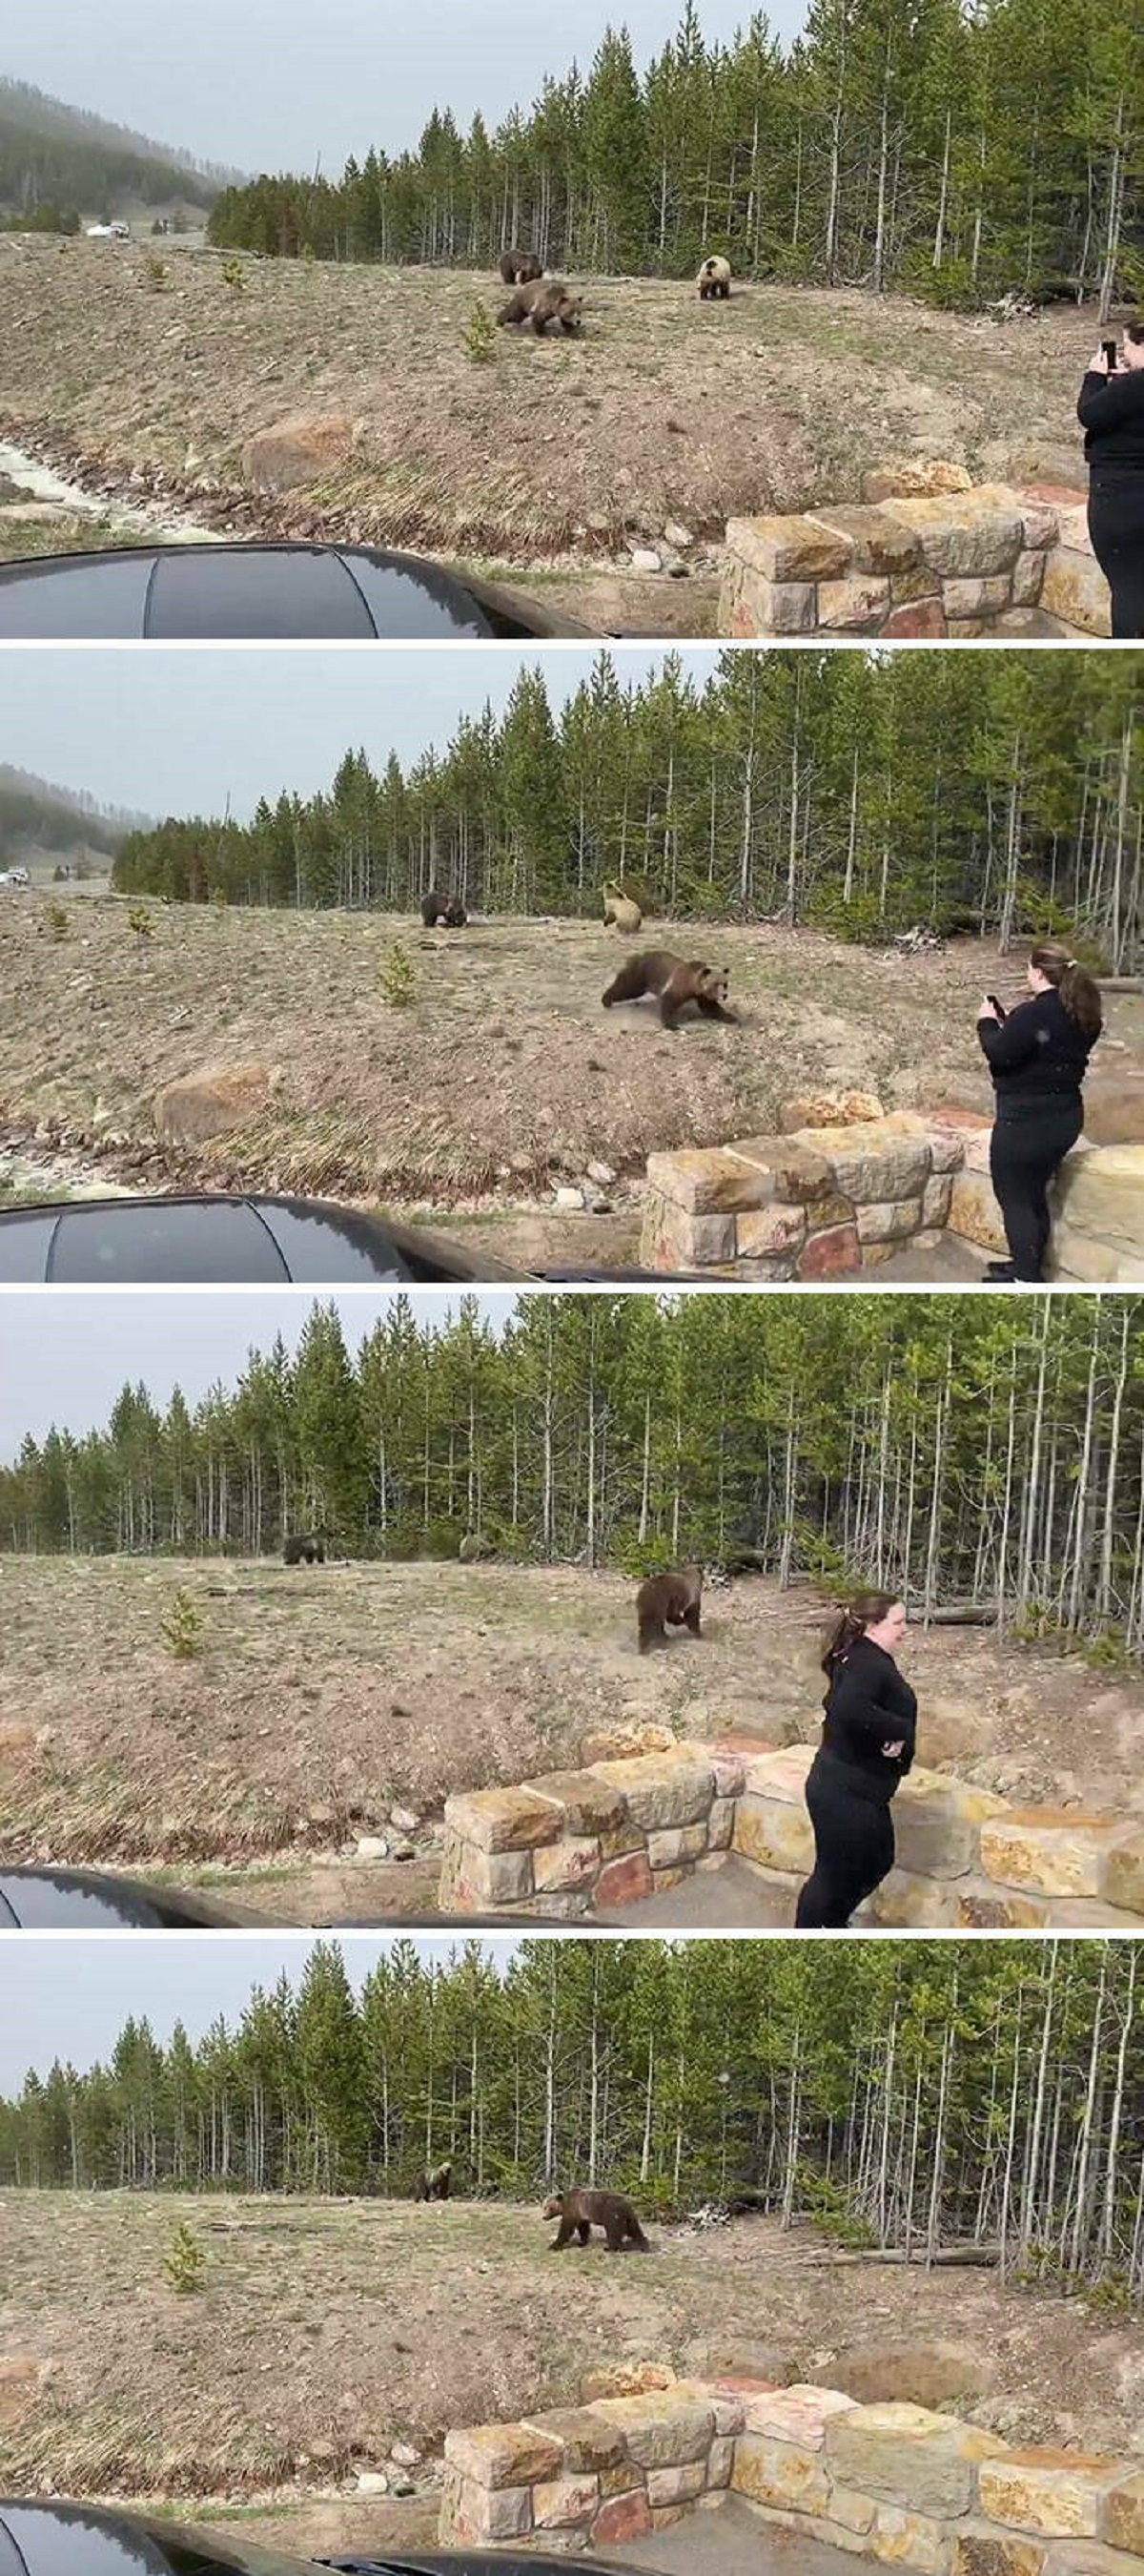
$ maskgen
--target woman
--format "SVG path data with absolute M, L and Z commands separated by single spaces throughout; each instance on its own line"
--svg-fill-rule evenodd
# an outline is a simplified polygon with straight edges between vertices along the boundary
M 984 998 L 977 1022 L 977 1035 L 990 1067 L 997 1109 L 990 1142 L 990 1170 L 994 1193 L 1001 1208 L 1010 1260 L 988 1264 L 985 1277 L 997 1281 L 1040 1282 L 1051 1233 L 1047 1186 L 1084 1128 L 1082 1085 L 1090 1054 L 1103 1027 L 1100 994 L 1094 978 L 1057 943 L 1043 942 L 1032 948 L 1027 974 L 1029 997 L 1003 1018 L 991 997 Z
M 838 1619 L 822 1661 L 828 1682 L 822 1738 L 807 1777 L 805 1796 L 815 1835 L 815 1869 L 798 1895 L 796 1929 L 844 1929 L 856 1908 L 880 1885 L 894 1864 L 895 1842 L 890 1806 L 899 1781 L 911 1767 L 915 1749 L 917 1700 L 892 1659 L 908 1625 L 903 1604 L 889 1593 L 860 1593 Z
M 1144 637 L 1144 319 L 1127 326 L 1122 358 L 1111 368 L 1103 347 L 1085 375 L 1077 408 L 1085 433 L 1085 453 L 1090 473 L 1088 523 L 1093 550 L 1111 591 L 1111 634 L 1116 639 Z

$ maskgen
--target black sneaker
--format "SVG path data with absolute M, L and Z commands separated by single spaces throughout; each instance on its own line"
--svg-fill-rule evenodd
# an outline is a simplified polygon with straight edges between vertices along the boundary
M 1014 1284 L 1016 1277 L 1014 1265 L 1010 1262 L 997 1260 L 986 1264 L 984 1275 L 985 1280 L 997 1284 Z

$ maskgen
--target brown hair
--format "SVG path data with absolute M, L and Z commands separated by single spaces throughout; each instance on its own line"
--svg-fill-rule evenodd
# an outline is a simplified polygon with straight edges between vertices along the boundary
M 1031 950 L 1030 963 L 1058 992 L 1063 1008 L 1088 1040 L 1092 1042 L 1102 1033 L 1103 1017 L 1099 988 L 1094 978 L 1059 942 L 1048 941 L 1035 944 Z
M 827 1642 L 822 1659 L 822 1669 L 831 1680 L 838 1664 L 856 1641 L 871 1626 L 880 1623 L 901 1598 L 900 1593 L 877 1591 L 861 1591 L 841 1610 Z
M 1144 314 L 1136 316 L 1126 327 L 1125 337 L 1135 345 L 1140 345 L 1144 340 Z

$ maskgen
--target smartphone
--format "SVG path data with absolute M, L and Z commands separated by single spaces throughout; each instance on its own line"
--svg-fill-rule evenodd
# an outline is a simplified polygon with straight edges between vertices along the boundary
M 1116 369 L 1118 357 L 1117 343 L 1114 339 L 1103 341 L 1102 346 L 1110 373 Z
M 986 997 L 990 1002 L 1000 1021 L 1004 1021 L 1008 1015 L 1004 1006 L 996 995 L 989 993 Z

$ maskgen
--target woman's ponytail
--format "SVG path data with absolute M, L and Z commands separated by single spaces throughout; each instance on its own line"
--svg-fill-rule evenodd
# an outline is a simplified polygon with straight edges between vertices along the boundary
M 1063 1009 L 1091 1044 L 1101 1034 L 1103 1015 L 1099 988 L 1093 975 L 1058 942 L 1043 942 L 1032 947 L 1030 963 L 1057 990 Z
M 857 1594 L 841 1609 L 828 1639 L 822 1659 L 821 1669 L 831 1680 L 840 1662 L 869 1626 L 877 1624 L 887 1616 L 898 1596 L 892 1593 L 865 1591 Z

